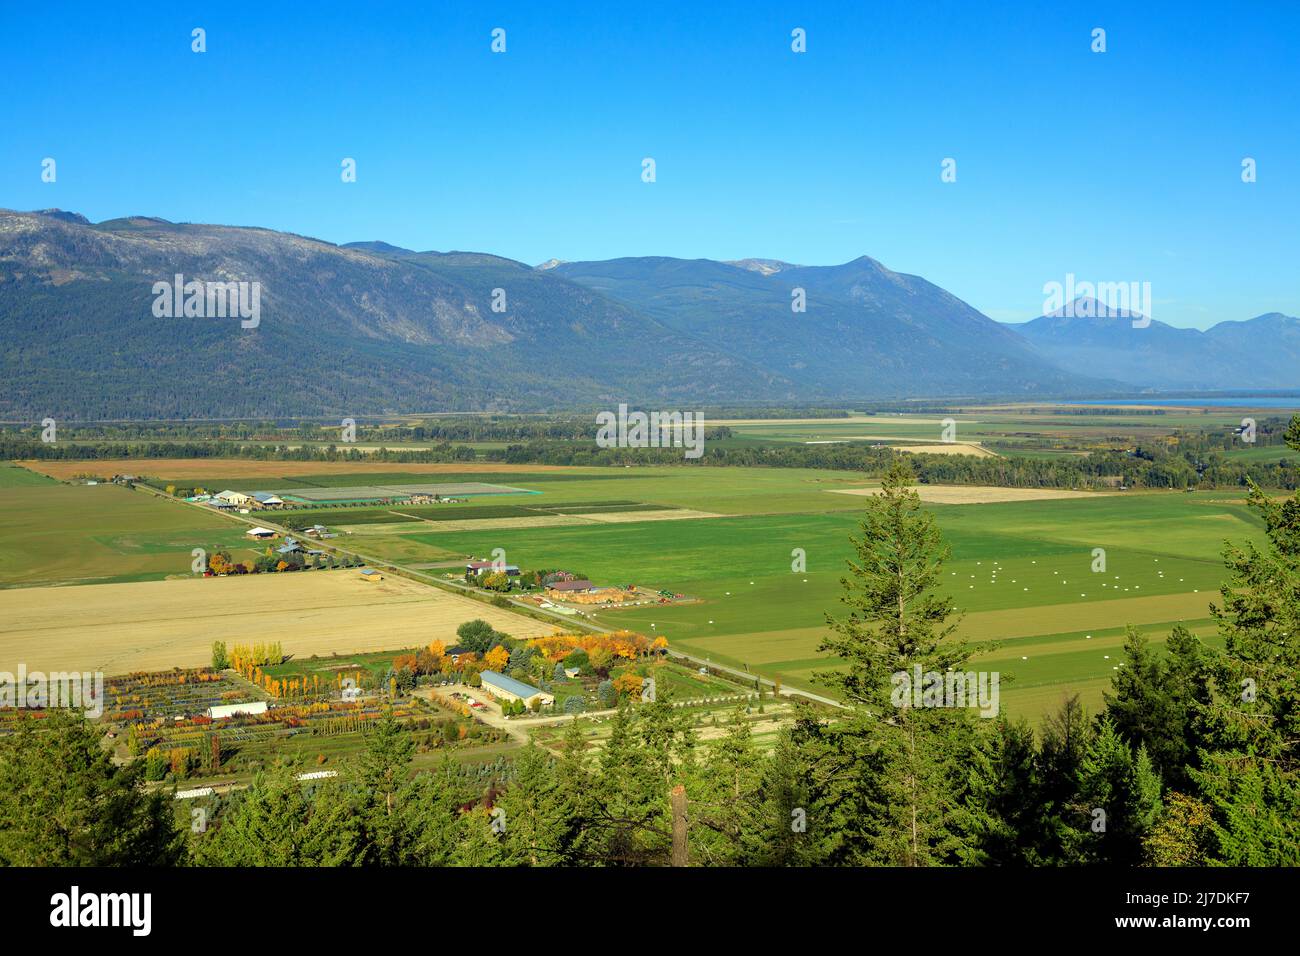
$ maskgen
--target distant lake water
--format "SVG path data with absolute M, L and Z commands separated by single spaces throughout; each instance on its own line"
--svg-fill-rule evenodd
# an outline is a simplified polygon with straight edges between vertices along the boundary
M 1251 398 L 1236 397 L 1198 398 L 1161 398 L 1153 396 L 1148 398 L 1074 401 L 1064 404 L 1102 406 L 1150 406 L 1173 407 L 1234 407 L 1300 409 L 1300 396 L 1267 396 Z

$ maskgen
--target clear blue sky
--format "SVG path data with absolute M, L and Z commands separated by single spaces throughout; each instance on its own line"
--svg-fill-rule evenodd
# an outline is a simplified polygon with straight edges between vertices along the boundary
M 809 264 L 840 263 L 864 254 L 934 281 L 996 319 L 1019 320 L 1039 314 L 1043 283 L 1074 273 L 1082 280 L 1151 282 L 1157 320 L 1200 327 L 1271 311 L 1300 312 L 1300 5 L 1167 3 L 808 3 L 396 3 L 48 4 L 0 2 L 0 207 L 74 209 L 96 221 L 130 214 L 276 228 L 339 242 L 380 239 L 411 248 L 484 250 L 526 261 L 653 255 L 719 258 L 768 257 Z M 1258 183 L 1242 184 L 1239 165 L 1247 155 L 1258 161 Z M 339 182 L 343 157 L 358 160 L 358 183 Z M 507 29 L 507 54 L 488 50 L 493 27 Z M 190 52 L 190 30 L 206 28 L 208 53 Z M 807 29 L 808 53 L 790 52 L 792 28 Z M 57 158 L 58 182 L 40 182 L 40 162 Z M 1107 53 L 1090 52 L 1092 28 L 1107 29 Z M 957 159 L 957 183 L 939 182 L 944 157 Z M 641 159 L 657 160 L 658 182 L 641 182 Z

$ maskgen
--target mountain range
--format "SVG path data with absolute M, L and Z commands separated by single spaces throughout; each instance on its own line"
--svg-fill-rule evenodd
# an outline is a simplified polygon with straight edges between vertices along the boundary
M 1179 328 L 1146 317 L 1115 314 L 1100 303 L 1078 299 L 1068 315 L 1058 312 L 1023 323 L 1007 325 L 1032 344 L 1041 356 L 1066 369 L 1092 369 L 1136 387 L 1166 390 L 1291 389 L 1300 386 L 1300 319 L 1279 313 L 1268 313 L 1248 320 L 1220 322 L 1206 330 Z
M 728 262 L 650 257 L 591 262 L 550 261 L 538 267 L 482 252 L 416 252 L 375 240 L 341 245 L 267 229 L 169 222 L 148 216 L 93 223 L 70 211 L 0 212 L 0 417 L 18 419 L 324 417 L 446 410 L 526 411 L 628 404 L 672 408 L 745 403 L 812 403 L 916 397 L 1042 398 L 1091 395 L 1159 383 L 1151 367 L 1127 354 L 1123 329 L 1102 340 L 1097 329 L 1040 319 L 1020 326 L 1001 325 L 923 278 L 897 273 L 865 256 L 838 266 L 801 266 L 760 258 Z M 156 317 L 154 283 L 184 281 L 260 283 L 260 322 L 244 329 L 237 318 Z M 1215 347 L 1238 363 L 1222 373 L 1230 379 L 1261 338 L 1295 349 L 1297 320 L 1269 316 L 1216 327 Z M 1174 387 L 1263 387 L 1243 368 L 1241 380 Z

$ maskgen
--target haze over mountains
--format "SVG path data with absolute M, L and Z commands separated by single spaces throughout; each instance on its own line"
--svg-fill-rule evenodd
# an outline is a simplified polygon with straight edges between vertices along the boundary
M 529 265 L 486 253 L 413 252 L 377 240 L 340 245 L 266 229 L 190 224 L 139 216 L 93 224 L 73 212 L 0 212 L 0 415 L 9 418 L 91 418 L 337 416 L 443 410 L 533 410 L 639 404 L 670 408 L 750 402 L 809 403 L 914 397 L 1053 397 L 1101 395 L 1132 385 L 1164 385 L 1160 342 L 1211 336 L 1151 325 L 1152 339 L 1128 346 L 1122 328 L 1099 340 L 1100 329 L 1038 321 L 1015 327 L 998 324 L 925 279 L 893 272 L 866 256 L 838 266 L 809 267 L 762 259 L 722 262 L 654 257 Z M 1217 326 L 1212 341 L 1227 359 L 1215 378 L 1184 385 L 1197 360 L 1170 357 L 1179 388 L 1271 387 L 1282 374 L 1285 358 L 1267 365 L 1266 381 L 1240 362 L 1266 341 L 1278 356 L 1297 346 L 1296 320 L 1279 316 Z M 260 282 L 262 319 L 256 329 L 242 329 L 237 318 L 155 318 L 153 284 L 181 274 L 186 280 Z M 795 289 L 806 293 L 806 312 L 790 308 Z
M 1031 342 L 1041 355 L 1065 369 L 1103 371 L 1106 375 L 1143 388 L 1174 390 L 1279 389 L 1300 387 L 1300 319 L 1274 312 L 1243 321 L 1223 321 L 1206 330 L 1176 328 L 1153 319 L 1144 327 L 1135 328 L 1133 317 L 1111 314 L 1098 303 L 1086 316 L 1054 314 L 1007 326 Z

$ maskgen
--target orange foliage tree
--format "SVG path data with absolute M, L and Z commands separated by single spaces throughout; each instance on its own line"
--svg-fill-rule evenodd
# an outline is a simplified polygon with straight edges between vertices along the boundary
M 509 661 L 509 652 L 502 646 L 498 645 L 487 652 L 485 656 L 485 662 L 488 669 L 498 672 L 503 672 Z

